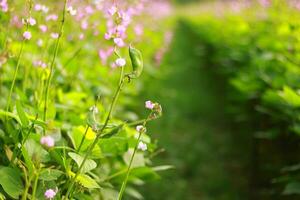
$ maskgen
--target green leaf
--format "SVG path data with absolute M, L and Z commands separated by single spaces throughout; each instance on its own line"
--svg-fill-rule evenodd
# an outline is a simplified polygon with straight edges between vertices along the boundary
M 54 169 L 43 169 L 40 173 L 39 179 L 41 180 L 48 181 L 53 181 L 58 179 L 63 173 L 62 171 Z
M 19 171 L 15 169 L 8 167 L 1 167 L 0 170 L 0 184 L 5 192 L 10 196 L 15 199 L 19 199 L 17 198 L 22 194 L 23 190 L 23 186 L 21 178 L 21 175 Z
M 288 184 L 287 185 L 284 190 L 283 193 L 283 194 L 287 195 L 296 194 L 300 194 L 300 182 L 296 181 L 294 182 L 292 182 Z
M 287 86 L 284 86 L 283 91 L 282 90 L 280 94 L 281 96 L 286 102 L 292 106 L 296 107 L 300 107 L 300 95 L 294 91 L 294 90 Z
M 29 125 L 29 121 L 27 116 L 22 106 L 20 101 L 18 101 L 17 100 L 16 105 L 17 112 L 22 124 L 22 126 L 27 127 Z
M 87 159 L 84 164 L 81 170 L 82 173 L 85 173 L 90 171 L 96 168 L 97 167 L 97 163 L 93 160 L 89 159 Z M 68 155 L 77 163 L 78 167 L 81 166 L 82 162 L 84 158 L 82 156 L 75 153 L 69 152 Z
M 105 139 L 101 139 L 99 142 L 100 148 L 101 146 L 102 153 L 108 155 L 106 156 L 111 156 L 119 154 L 122 154 L 127 151 L 128 147 L 128 142 L 127 138 L 121 137 L 110 137 L 112 138 Z
M 122 124 L 114 128 L 109 132 L 103 135 L 102 138 L 110 138 L 115 135 L 119 133 L 122 129 L 124 125 L 125 124 Z
M 83 174 L 79 174 L 76 179 L 78 182 L 78 183 L 87 188 L 91 189 L 95 189 L 100 188 L 100 187 L 95 180 L 90 177 L 87 175 Z
M 161 165 L 163 166 L 158 166 L 151 168 L 155 171 L 163 171 L 171 169 L 174 169 L 175 167 L 171 165 Z
M 154 170 L 148 167 L 140 167 L 132 169 L 131 174 L 130 172 L 130 176 L 132 176 L 142 179 L 144 181 L 151 181 L 159 179 L 160 177 Z
M 48 162 L 50 160 L 50 156 L 48 152 L 38 143 L 34 140 L 33 139 L 29 139 L 25 142 L 24 146 L 26 149 L 28 153 L 28 155 L 32 161 L 43 162 Z

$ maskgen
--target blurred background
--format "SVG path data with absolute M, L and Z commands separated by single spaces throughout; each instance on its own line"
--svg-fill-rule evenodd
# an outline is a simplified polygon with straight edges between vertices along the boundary
M 175 169 L 162 173 L 162 179 L 140 187 L 146 200 L 190 200 L 277 199 L 299 199 L 300 190 L 299 139 L 300 127 L 299 120 L 300 92 L 299 44 L 300 34 L 300 1 L 261 0 L 257 1 L 215 1 L 173 0 L 170 4 L 171 11 L 166 19 L 164 28 L 169 27 L 169 32 L 165 34 L 164 55 L 160 62 L 158 54 L 159 64 L 145 77 L 144 90 L 140 97 L 152 98 L 162 104 L 165 116 L 150 126 L 150 131 L 163 148 L 154 159 L 154 163 L 174 165 Z

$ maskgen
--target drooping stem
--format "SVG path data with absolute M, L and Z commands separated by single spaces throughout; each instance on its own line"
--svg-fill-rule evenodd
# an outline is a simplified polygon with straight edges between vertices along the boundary
M 67 200 L 74 186 L 76 180 L 88 157 L 92 152 L 94 148 L 100 139 L 103 132 L 106 128 L 112 116 L 112 113 L 116 104 L 117 100 L 122 89 L 124 84 L 125 78 L 122 72 L 121 71 L 120 82 L 119 80 L 119 85 L 113 97 L 112 102 L 110 106 L 109 111 L 105 120 L 104 124 L 97 134 L 96 138 L 90 146 L 85 154 L 84 158 L 76 173 L 72 178 L 70 182 L 69 187 L 64 198 L 66 200 Z
M 49 90 L 54 71 L 54 67 L 56 59 L 57 56 L 60 43 L 63 33 L 65 20 L 66 10 L 68 0 L 65 0 L 64 3 L 63 13 L 62 18 L 61 24 L 59 32 L 59 35 L 56 41 L 54 51 L 53 57 L 50 66 L 50 71 L 49 75 L 47 79 L 46 86 L 44 104 L 44 113 L 43 120 L 46 121 L 47 117 L 48 102 L 49 94 Z

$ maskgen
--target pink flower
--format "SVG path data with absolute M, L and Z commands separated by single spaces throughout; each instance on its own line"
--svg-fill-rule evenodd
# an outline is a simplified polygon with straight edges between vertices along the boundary
M 46 32 L 48 29 L 46 25 L 40 25 L 39 28 L 42 32 Z
M 49 148 L 53 147 L 55 144 L 55 143 L 54 139 L 50 136 L 44 136 L 40 139 L 40 143 L 45 146 Z
M 149 100 L 145 102 L 145 107 L 148 109 L 152 110 L 154 108 L 155 104 Z
M 23 33 L 23 38 L 27 40 L 30 40 L 32 36 L 31 33 L 32 32 L 26 31 Z
M 259 2 L 263 7 L 267 7 L 271 5 L 271 0 L 259 0 Z
M 126 30 L 126 27 L 122 25 L 118 25 L 120 26 L 117 26 L 116 31 L 117 31 L 119 35 L 121 35 L 125 34 Z
M 122 47 L 125 45 L 125 44 L 122 38 L 114 38 L 114 42 L 117 46 Z
M 88 22 L 85 20 L 84 19 L 81 23 L 81 28 L 84 30 L 88 28 Z
M 126 60 L 122 58 L 118 58 L 115 62 L 116 65 L 120 67 L 122 67 L 126 65 Z
M 137 25 L 134 27 L 134 31 L 137 36 L 141 36 L 143 33 L 144 32 L 143 27 L 142 25 Z
M 112 37 L 113 36 L 109 33 L 105 33 L 104 37 L 106 40 L 110 40 Z
M 50 21 L 51 20 L 56 21 L 58 18 L 59 17 L 55 14 L 50 14 L 52 15 L 48 15 L 46 18 L 46 21 Z
M 84 33 L 80 33 L 79 36 L 79 40 L 83 40 L 84 38 Z
M 28 20 L 28 23 L 32 26 L 34 26 L 36 24 L 36 20 L 34 18 L 30 17 Z
M 93 14 L 94 11 L 92 7 L 91 6 L 87 6 L 86 8 L 85 6 L 85 12 L 88 14 Z
M 7 0 L 0 0 L 0 7 L 3 12 L 7 12 L 8 11 L 8 7 Z
M 51 37 L 54 39 L 57 39 L 59 36 L 59 34 L 57 33 L 51 33 Z
M 56 196 L 57 192 L 57 187 L 56 190 L 50 189 L 46 190 L 44 194 L 45 198 L 48 199 L 52 199 Z
M 117 8 L 114 4 L 114 6 L 110 7 L 107 12 L 108 12 L 109 15 L 113 15 L 117 12 Z
M 34 61 L 33 64 L 35 67 L 40 67 L 44 69 L 47 67 L 47 64 L 40 60 L 36 61 Z
M 98 54 L 100 58 L 103 65 L 105 65 L 109 56 L 113 53 L 114 49 L 112 47 L 106 50 L 100 49 L 98 52 Z

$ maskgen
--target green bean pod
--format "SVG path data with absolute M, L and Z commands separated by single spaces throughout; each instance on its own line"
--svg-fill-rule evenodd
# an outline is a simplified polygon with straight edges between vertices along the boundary
M 132 68 L 132 72 L 129 76 L 131 77 L 129 78 L 138 78 L 141 74 L 143 70 L 143 60 L 141 52 L 137 49 L 134 48 L 130 46 L 129 49 L 129 55 L 131 60 Z

